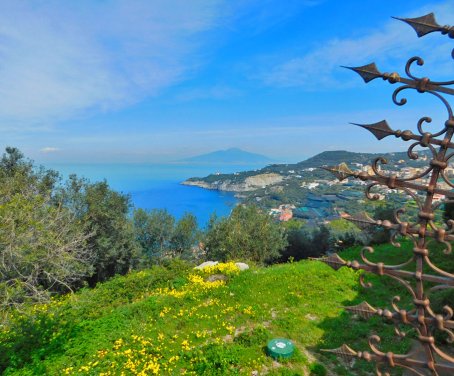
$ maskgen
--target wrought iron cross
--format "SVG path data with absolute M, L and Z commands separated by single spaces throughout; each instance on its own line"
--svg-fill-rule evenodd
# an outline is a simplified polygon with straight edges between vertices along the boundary
M 373 247 L 364 247 L 361 253 L 361 261 L 346 261 L 336 254 L 319 259 L 336 270 L 345 267 L 390 277 L 403 285 L 412 298 L 413 308 L 407 311 L 398 306 L 399 297 L 392 298 L 392 310 L 373 307 L 366 302 L 345 309 L 367 319 L 373 316 L 380 316 L 393 322 L 396 328 L 397 335 L 401 335 L 400 326 L 409 326 L 416 330 L 418 340 L 424 350 L 423 360 L 411 352 L 407 354 L 399 354 L 381 351 L 379 347 L 380 337 L 375 334 L 369 338 L 370 351 L 357 351 L 344 344 L 339 349 L 327 350 L 349 360 L 356 358 L 376 362 L 376 375 L 390 375 L 382 369 L 401 367 L 417 375 L 424 375 L 428 372 L 433 375 L 454 375 L 454 358 L 441 348 L 434 336 L 436 332 L 444 332 L 450 342 L 454 342 L 454 312 L 452 307 L 446 305 L 441 312 L 434 312 L 431 307 L 430 296 L 434 290 L 454 288 L 454 274 L 438 267 L 431 260 L 431 250 L 428 244 L 431 238 L 445 245 L 444 253 L 448 256 L 452 252 L 451 243 L 454 239 L 454 220 L 449 220 L 445 226 L 439 227 L 434 220 L 435 211 L 440 209 L 441 202 L 434 203 L 434 195 L 438 194 L 446 196 L 445 202 L 454 202 L 454 190 L 440 188 L 439 180 L 445 182 L 449 187 L 454 188 L 454 182 L 450 181 L 446 172 L 449 163 L 454 157 L 452 138 L 454 134 L 454 117 L 452 107 L 444 95 L 454 95 L 454 89 L 450 88 L 454 81 L 435 82 L 426 77 L 417 77 L 412 72 L 412 64 L 423 65 L 424 61 L 419 57 L 410 58 L 405 67 L 406 78 L 396 73 L 381 73 L 374 63 L 359 67 L 347 67 L 360 75 L 366 83 L 379 77 L 392 84 L 403 84 L 393 91 L 392 100 L 396 105 L 401 106 L 407 102 L 405 98 L 397 99 L 403 90 L 412 89 L 420 93 L 429 94 L 439 99 L 447 112 L 447 120 L 434 134 L 424 130 L 426 123 L 433 121 L 428 117 L 420 118 L 417 123 L 417 133 L 392 129 L 385 120 L 369 125 L 355 124 L 368 130 L 379 140 L 392 135 L 405 141 L 412 141 L 407 153 L 410 159 L 418 159 L 418 154 L 414 148 L 419 147 L 429 151 L 431 157 L 425 170 L 410 177 L 402 178 L 394 173 L 387 173 L 380 170 L 380 165 L 388 162 L 383 158 L 377 158 L 372 164 L 373 173 L 351 171 L 346 164 L 325 168 L 333 173 L 341 180 L 350 177 L 372 182 L 366 189 L 366 196 L 373 200 L 379 197 L 370 190 L 378 185 L 402 191 L 410 196 L 418 206 L 417 218 L 412 222 L 406 221 L 401 217 L 403 210 L 396 210 L 393 222 L 376 220 L 365 214 L 343 217 L 360 225 L 376 225 L 392 231 L 394 236 L 399 235 L 409 238 L 414 244 L 413 253 L 410 259 L 400 265 L 388 265 L 383 262 L 375 263 L 367 259 L 367 253 L 373 252 Z M 440 32 L 454 39 L 454 26 L 441 26 L 436 22 L 433 12 L 423 17 L 400 19 L 413 27 L 419 38 L 431 32 Z M 359 281 L 365 286 L 363 275 Z M 420 181 L 427 176 L 428 182 Z M 433 286 L 427 287 L 427 281 Z M 415 269 L 408 269 L 413 264 Z

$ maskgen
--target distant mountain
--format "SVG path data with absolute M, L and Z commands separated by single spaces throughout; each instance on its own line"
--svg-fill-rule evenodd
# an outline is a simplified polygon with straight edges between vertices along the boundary
M 266 164 L 274 161 L 263 155 L 249 152 L 242 150 L 238 148 L 229 148 L 229 149 L 217 151 L 184 159 L 182 162 L 186 162 L 202 164 L 262 164 L 260 163 Z
M 204 177 L 195 177 L 187 179 L 183 184 L 190 185 L 194 185 L 209 189 L 214 189 L 230 191 L 243 191 L 248 190 L 250 185 L 246 184 L 254 177 L 259 177 L 262 181 L 266 176 L 270 182 L 278 180 L 277 175 L 284 178 L 287 181 L 296 179 L 298 181 L 312 181 L 315 179 L 332 179 L 332 174 L 321 169 L 322 166 L 338 165 L 343 162 L 347 164 L 351 169 L 356 170 L 358 163 L 369 167 L 373 160 L 379 157 L 384 157 L 388 162 L 386 168 L 393 170 L 399 169 L 400 163 L 405 161 L 405 166 L 419 168 L 427 164 L 424 160 L 430 156 L 428 150 L 419 152 L 420 158 L 416 160 L 410 160 L 405 152 L 381 153 L 359 153 L 340 150 L 335 151 L 325 151 L 314 156 L 306 160 L 293 164 L 269 164 L 265 167 L 261 169 L 238 172 L 234 174 L 214 174 Z M 261 184 L 262 187 L 269 184 Z

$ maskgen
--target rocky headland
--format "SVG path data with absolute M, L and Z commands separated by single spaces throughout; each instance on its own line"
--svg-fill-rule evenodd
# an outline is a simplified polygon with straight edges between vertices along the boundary
M 184 185 L 201 187 L 207 189 L 224 191 L 235 192 L 244 192 L 253 191 L 259 188 L 264 188 L 270 185 L 280 183 L 285 177 L 277 173 L 262 173 L 255 175 L 246 177 L 244 180 L 236 181 L 229 179 L 221 179 L 210 182 L 203 180 L 189 179 L 181 183 Z

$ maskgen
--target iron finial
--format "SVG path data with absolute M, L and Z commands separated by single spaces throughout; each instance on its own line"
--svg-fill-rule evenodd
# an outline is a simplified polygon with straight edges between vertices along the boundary
M 378 70 L 376 65 L 375 63 L 371 63 L 366 65 L 358 67 L 354 67 L 342 66 L 344 68 L 352 70 L 359 74 L 363 80 L 367 83 L 377 78 L 382 77 L 382 73 Z
M 382 121 L 376 123 L 370 124 L 365 124 L 351 123 L 351 124 L 359 126 L 369 131 L 379 140 L 380 140 L 390 135 L 395 135 L 395 131 L 392 130 L 389 126 L 386 120 L 382 120 Z
M 441 31 L 442 27 L 436 22 L 435 18 L 434 13 L 430 13 L 421 17 L 411 18 L 404 18 L 394 17 L 392 18 L 400 20 L 411 26 L 416 32 L 418 37 L 421 37 L 432 32 Z

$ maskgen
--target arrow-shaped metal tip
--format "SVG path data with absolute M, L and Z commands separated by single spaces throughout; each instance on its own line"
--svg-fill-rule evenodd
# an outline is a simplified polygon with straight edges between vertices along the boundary
M 389 126 L 386 120 L 382 120 L 382 121 L 376 123 L 370 124 L 365 124 L 351 123 L 351 124 L 362 127 L 363 128 L 369 131 L 379 140 L 380 140 L 390 135 L 394 135 L 396 133 Z
M 335 253 L 328 256 L 317 258 L 314 260 L 320 261 L 326 264 L 335 270 L 339 269 L 347 264 L 347 262 L 341 258 L 338 254 Z
M 356 357 L 358 353 L 345 344 L 344 344 L 340 347 L 335 349 L 325 350 L 326 349 L 321 350 L 321 351 L 335 354 L 339 356 L 344 360 L 348 362 L 352 359 Z
M 411 26 L 415 31 L 419 38 L 429 33 L 440 30 L 441 26 L 436 22 L 435 18 L 434 13 L 430 13 L 421 17 L 413 18 L 405 18 L 393 17 L 393 18 L 404 22 Z
M 364 302 L 361 303 L 355 306 L 349 306 L 343 307 L 348 311 L 356 314 L 360 317 L 364 319 L 368 319 L 374 315 L 376 314 L 377 310 L 368 303 L 364 301 Z
M 346 215 L 342 214 L 341 217 L 353 223 L 359 227 L 364 229 L 369 227 L 373 225 L 377 225 L 377 221 L 372 218 L 365 212 L 361 212 L 357 214 L 356 213 L 353 217 L 347 214 Z
M 344 162 L 336 166 L 328 166 L 320 167 L 323 169 L 330 172 L 337 177 L 339 181 L 345 180 L 348 177 L 353 175 L 353 173 Z
M 375 63 L 371 63 L 366 65 L 358 67 L 353 67 L 341 66 L 343 67 L 354 71 L 360 75 L 363 80 L 367 83 L 371 81 L 376 78 L 382 77 L 382 73 L 378 71 L 377 67 Z

